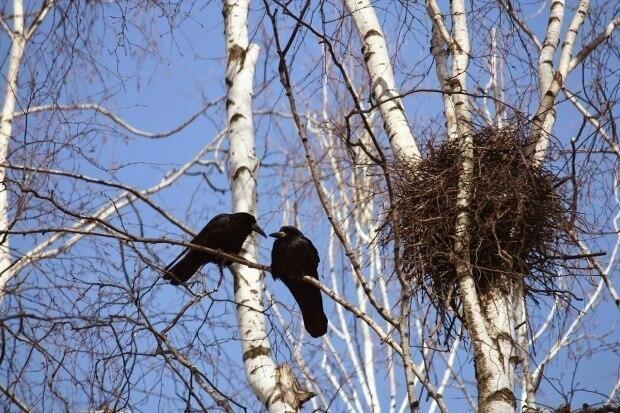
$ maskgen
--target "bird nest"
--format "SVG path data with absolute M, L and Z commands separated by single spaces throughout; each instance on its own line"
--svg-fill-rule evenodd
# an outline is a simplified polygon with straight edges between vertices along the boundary
M 523 287 L 528 294 L 553 294 L 561 290 L 556 284 L 558 267 L 564 266 L 562 250 L 568 245 L 565 231 L 568 214 L 568 207 L 561 192 L 561 181 L 545 166 L 532 167 L 523 155 L 527 139 L 527 131 L 523 124 L 502 128 L 483 128 L 473 134 L 474 160 L 470 204 L 466 210 L 469 218 L 469 263 L 479 292 L 484 293 L 492 287 L 508 292 L 516 285 Z M 386 242 L 395 242 L 399 249 L 400 271 L 443 312 L 458 305 L 459 291 L 455 266 L 455 232 L 459 210 L 456 203 L 461 172 L 461 157 L 458 143 L 447 140 L 438 145 L 429 145 L 427 156 L 414 164 L 396 163 L 392 169 L 394 214 L 385 227 Z

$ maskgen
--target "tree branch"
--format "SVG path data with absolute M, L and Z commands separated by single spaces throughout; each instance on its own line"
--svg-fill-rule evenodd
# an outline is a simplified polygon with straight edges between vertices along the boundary
M 602 43 L 611 37 L 617 27 L 620 26 L 620 18 L 615 18 L 608 24 L 603 32 L 599 34 L 579 51 L 570 61 L 569 72 L 586 59 L 589 54 L 594 50 Z
M 61 232 L 57 233 L 36 246 L 17 260 L 4 268 L 0 268 L 0 303 L 5 293 L 5 286 L 7 281 L 21 271 L 26 265 L 35 260 L 55 255 L 61 251 L 65 251 L 75 244 L 85 235 L 89 234 L 96 226 L 96 220 L 104 220 L 122 208 L 128 205 L 136 199 L 136 196 L 126 192 L 124 192 L 86 219 L 78 221 L 72 228 L 76 234 L 61 246 L 53 250 L 47 250 L 65 234 Z M 225 136 L 225 131 L 220 131 L 209 144 L 204 147 L 190 160 L 178 169 L 166 175 L 156 184 L 151 187 L 139 192 L 145 197 L 153 194 L 167 187 L 181 177 L 210 150 L 219 143 L 221 139 Z
M 220 98 L 215 101 L 207 103 L 204 107 L 199 110 L 179 125 L 167 131 L 159 132 L 150 132 L 139 129 L 133 126 L 122 118 L 110 110 L 98 104 L 92 103 L 71 104 L 67 105 L 57 104 L 42 105 L 28 108 L 22 111 L 17 112 L 13 114 L 14 119 L 36 113 L 48 111 L 94 111 L 108 118 L 134 135 L 152 139 L 159 139 L 168 137 L 179 132 L 191 124 L 195 120 L 210 108 L 223 100 L 223 98 Z
M 30 413 L 32 410 L 12 392 L 6 387 L 2 384 L 0 382 L 0 391 L 5 394 L 6 397 L 11 401 L 24 413 Z
M 28 41 L 34 34 L 45 18 L 48 13 L 54 5 L 54 0 L 44 0 L 44 1 L 34 20 L 30 26 L 27 30 L 24 35 L 25 40 Z
M 574 94 L 565 87 L 563 87 L 562 90 L 568 99 L 588 121 L 597 131 L 600 134 L 616 156 L 620 157 L 620 147 L 612 138 L 602 126 L 598 120 L 598 118 L 590 114 L 588 110 L 580 103 Z

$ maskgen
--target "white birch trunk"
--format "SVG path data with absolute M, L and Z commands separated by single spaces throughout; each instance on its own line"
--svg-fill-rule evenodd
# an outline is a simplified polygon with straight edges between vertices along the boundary
M 345 0 L 344 2 L 351 15 L 360 35 L 364 60 L 370 76 L 373 97 L 379 105 L 379 109 L 384 123 L 384 127 L 392 147 L 395 156 L 410 160 L 419 158 L 420 153 L 407 121 L 405 111 L 399 96 L 400 92 L 396 86 L 390 58 L 384 35 L 382 31 L 374 9 L 369 0 Z
M 494 288 L 485 294 L 480 299 L 490 342 L 483 346 L 485 361 L 477 366 L 478 387 L 480 393 L 479 398 L 480 412 L 514 412 L 516 405 L 516 397 L 514 393 L 515 383 L 515 374 L 514 363 L 516 359 L 514 337 L 514 309 L 512 302 L 515 293 L 511 291 L 504 291 L 499 288 Z
M 540 104 L 533 121 L 532 131 L 530 135 L 530 146 L 528 155 L 535 165 L 542 162 L 547 154 L 553 127 L 556 119 L 555 106 L 555 100 L 573 66 L 572 51 L 577 38 L 577 34 L 585 20 L 589 7 L 589 0 L 580 0 L 579 5 L 572 19 L 562 45 L 557 71 L 553 72 L 553 58 L 559 42 L 565 5 L 563 0 L 556 0 L 552 2 L 547 32 L 541 50 L 539 60 L 539 82 Z
M 446 33 L 440 36 L 443 23 L 436 3 L 430 0 L 427 5 L 429 13 L 433 19 L 433 51 L 438 60 L 437 64 L 444 66 L 447 59 L 441 57 L 440 38 L 450 45 L 453 54 L 451 82 L 448 86 L 453 106 L 444 102 L 445 112 L 454 113 L 455 117 L 446 116 L 448 131 L 457 131 L 461 155 L 461 175 L 459 179 L 459 190 L 456 201 L 458 210 L 454 250 L 456 256 L 454 263 L 457 274 L 467 329 L 472 341 L 477 382 L 479 411 L 484 413 L 499 412 L 514 412 L 516 404 L 514 393 L 514 369 L 512 355 L 514 347 L 512 330 L 514 314 L 510 300 L 510 295 L 498 288 L 493 289 L 482 296 L 478 294 L 471 269 L 471 258 L 469 253 L 470 233 L 470 218 L 467 211 L 470 203 L 474 162 L 473 139 L 471 133 L 471 118 L 467 88 L 467 68 L 469 61 L 470 46 L 465 5 L 464 0 L 452 0 L 451 5 L 452 26 L 453 32 L 451 38 L 445 39 Z M 437 71 L 441 84 L 445 82 L 446 68 L 440 67 Z
M 20 65 L 26 45 L 26 39 L 24 29 L 24 20 L 22 0 L 13 0 L 13 24 L 8 66 L 5 76 L 6 82 L 6 88 L 4 92 L 4 101 L 0 118 L 0 162 L 6 165 L 13 123 L 13 115 L 18 93 L 18 74 Z M 0 237 L 0 301 L 5 294 L 6 284 L 14 272 L 8 270 L 11 263 L 8 234 Z M 0 168 L 0 228 L 7 231 L 9 226 L 8 209 L 8 192 L 5 184 L 6 168 Z
M 256 216 L 257 208 L 256 176 L 257 166 L 254 144 L 252 113 L 253 78 L 259 51 L 258 45 L 249 44 L 247 29 L 247 17 L 249 6 L 249 0 L 224 0 L 223 11 L 225 23 L 225 37 L 228 60 L 226 82 L 229 91 L 226 102 L 229 138 L 229 170 L 234 212 L 248 212 Z M 237 264 L 232 266 L 235 277 L 235 300 L 245 368 L 249 383 L 255 394 L 270 412 L 296 412 L 301 404 L 314 395 L 301 389 L 296 381 L 288 365 L 278 366 L 271 356 L 271 348 L 265 326 L 264 308 L 262 303 L 263 277 L 261 271 Z M 254 262 L 258 261 L 257 240 L 251 236 L 246 242 L 240 256 Z
M 463 141 L 470 141 L 471 117 L 469 106 L 469 97 L 463 93 L 467 92 L 467 69 L 469 62 L 470 44 L 468 32 L 467 18 L 464 1 L 462 0 L 456 0 L 451 3 L 451 10 L 453 22 L 453 34 L 455 43 L 457 46 L 454 53 L 452 72 L 454 86 L 452 88 L 453 93 L 452 98 L 457 120 L 457 129 Z
M 431 51 L 435 59 L 436 74 L 442 90 L 442 94 L 444 105 L 445 124 L 449 141 L 455 141 L 458 137 L 456 115 L 454 105 L 452 98 L 452 87 L 449 81 L 451 77 L 448 72 L 447 66 L 449 50 L 444 38 L 440 33 L 440 29 L 437 23 L 434 23 L 432 28 Z M 429 6 L 429 13 L 431 12 Z
M 524 290 L 521 286 L 517 291 L 515 307 L 515 325 L 517 336 L 517 343 L 518 355 L 521 365 L 521 394 L 520 403 L 522 412 L 527 412 L 534 411 L 535 407 L 536 393 L 536 387 L 532 380 L 532 376 L 530 368 L 528 349 L 528 327 L 526 305 L 526 299 Z
M 559 42 L 565 7 L 565 0 L 557 0 L 552 2 L 546 35 L 539 56 L 539 96 L 541 100 L 545 93 L 549 88 L 553 79 L 554 72 L 553 69 L 553 58 Z
M 431 0 L 427 4 L 427 9 L 433 20 L 433 30 L 432 51 L 437 60 L 437 74 L 442 87 L 450 92 L 449 99 L 444 98 L 444 109 L 450 138 L 458 137 L 461 154 L 461 175 L 459 179 L 459 190 L 456 202 L 459 210 L 455 232 L 455 264 L 463 306 L 467 329 L 472 341 L 477 382 L 479 411 L 484 413 L 499 412 L 513 412 L 515 407 L 514 384 L 514 368 L 511 356 L 514 346 L 512 338 L 513 314 L 509 296 L 499 289 L 492 290 L 483 297 L 479 296 L 471 270 L 471 258 L 469 254 L 470 233 L 469 235 L 470 218 L 467 212 L 471 197 L 471 182 L 474 164 L 473 140 L 471 133 L 471 117 L 467 93 L 467 68 L 469 61 L 470 46 L 464 0 L 454 0 L 450 3 L 453 28 L 452 38 L 447 34 L 437 3 Z M 447 81 L 447 58 L 444 54 L 442 42 L 450 45 L 453 55 L 451 80 Z
M 536 162 L 540 162 L 548 149 L 550 136 L 549 135 L 552 129 L 555 118 L 555 112 L 553 102 L 556 96 L 550 90 L 554 78 L 553 59 L 559 43 L 565 7 L 565 0 L 556 0 L 551 3 L 550 14 L 546 34 L 541 49 L 539 57 L 539 95 L 540 101 L 539 108 L 533 122 L 531 137 L 532 142 L 529 156 Z M 551 96 L 552 103 L 549 107 L 549 98 L 545 99 L 547 95 Z

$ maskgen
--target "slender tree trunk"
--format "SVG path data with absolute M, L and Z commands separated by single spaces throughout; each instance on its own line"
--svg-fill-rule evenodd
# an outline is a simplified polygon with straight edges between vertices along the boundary
M 406 119 L 405 111 L 400 98 L 400 93 L 396 85 L 386 41 L 374 9 L 369 0 L 345 0 L 345 4 L 351 15 L 360 35 L 365 63 L 370 76 L 373 96 L 376 102 L 380 103 L 379 108 L 390 143 L 396 156 L 400 156 L 408 160 L 419 158 L 420 153 Z
M 26 40 L 24 32 L 24 20 L 22 0 L 13 0 L 13 24 L 8 66 L 5 76 L 6 82 L 6 88 L 4 92 L 4 98 L 0 120 L 0 162 L 6 165 L 13 123 L 13 113 L 16 105 L 19 69 L 26 45 Z M 6 284 L 11 277 L 12 272 L 8 269 L 11 263 L 9 247 L 9 238 L 8 234 L 0 236 L 0 303 L 6 292 Z M 8 206 L 8 193 L 5 182 L 6 174 L 6 168 L 0 168 L 0 229 L 5 230 L 9 229 Z
M 385 38 L 373 6 L 369 0 L 344 0 L 345 5 L 349 11 L 360 36 L 364 61 L 370 77 L 373 98 L 377 104 L 395 157 L 403 161 L 411 162 L 420 159 L 420 153 L 408 123 L 398 88 L 395 82 L 393 70 Z M 399 326 L 403 351 L 403 360 L 405 367 L 406 385 L 409 404 L 412 412 L 418 411 L 419 402 L 415 394 L 415 376 L 413 371 L 409 345 L 409 340 L 408 297 L 403 297 L 403 307 L 408 310 L 401 315 L 401 321 Z
M 479 404 L 480 412 L 489 413 L 515 412 L 516 404 L 516 398 L 514 394 L 515 379 L 514 362 L 516 358 L 514 340 L 514 309 L 512 304 L 513 292 L 507 292 L 495 287 L 487 292 L 480 294 L 480 301 L 485 318 L 488 335 L 490 342 L 486 343 L 480 343 L 484 356 L 484 360 L 476 360 L 476 368 L 479 396 Z
M 453 92 L 450 80 L 452 76 L 448 72 L 448 56 L 449 52 L 448 47 L 441 35 L 437 24 L 434 24 L 432 29 L 431 52 L 435 59 L 436 74 L 442 89 L 442 91 Z M 457 123 L 452 93 L 442 93 L 444 108 L 445 124 L 448 137 L 452 142 L 458 138 Z M 430 9 L 428 13 L 433 13 Z
M 534 164 L 540 164 L 548 153 L 552 131 L 556 120 L 555 101 L 558 94 L 562 88 L 570 71 L 574 68 L 571 63 L 573 62 L 572 53 L 578 33 L 584 22 L 589 9 L 590 0 L 580 0 L 562 44 L 558 65 L 558 69 L 554 73 L 553 64 L 553 58 L 559 43 L 565 6 L 564 0 L 556 0 L 552 2 L 549 23 L 545 39 L 541 48 L 539 60 L 539 86 L 540 100 L 539 107 L 532 123 L 531 140 L 528 155 Z
M 433 37 L 431 50 L 437 60 L 437 75 L 443 88 L 451 92 L 448 96 L 444 96 L 444 110 L 446 114 L 447 129 L 451 139 L 458 139 L 461 165 L 457 198 L 456 202 L 458 210 L 454 241 L 454 263 L 458 279 L 466 328 L 471 338 L 474 356 L 478 394 L 478 410 L 483 413 L 500 412 L 514 412 L 515 407 L 513 358 L 511 358 L 514 346 L 513 338 L 514 313 L 511 303 L 510 295 L 498 288 L 481 294 L 477 289 L 472 272 L 472 263 L 470 253 L 470 217 L 469 213 L 474 169 L 474 150 L 469 103 L 467 94 L 458 92 L 467 92 L 467 68 L 469 61 L 470 46 L 465 5 L 464 0 L 455 0 L 451 1 L 452 34 L 449 34 L 436 1 L 428 0 L 427 9 L 433 21 Z M 447 77 L 447 60 L 445 56 L 445 48 L 449 48 L 453 53 L 451 77 Z
M 223 12 L 225 21 L 225 39 L 228 58 L 226 82 L 229 91 L 226 102 L 229 138 L 229 168 L 234 212 L 248 212 L 256 216 L 257 210 L 256 175 L 258 163 L 255 153 L 251 105 L 252 101 L 254 71 L 259 52 L 258 46 L 248 42 L 247 25 L 249 0 L 224 0 Z M 267 336 L 262 298 L 263 284 L 263 275 L 261 271 L 237 264 L 232 266 L 235 277 L 235 300 L 243 353 L 243 360 L 249 383 L 253 391 L 270 412 L 296 412 L 303 403 L 314 395 L 300 388 L 288 365 L 278 366 L 271 356 L 271 347 Z M 244 245 L 241 256 L 253 262 L 258 262 L 257 240 L 251 236 Z

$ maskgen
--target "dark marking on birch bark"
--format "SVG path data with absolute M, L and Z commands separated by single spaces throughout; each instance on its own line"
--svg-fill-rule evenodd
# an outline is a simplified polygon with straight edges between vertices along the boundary
M 372 86 L 373 90 L 377 90 L 376 94 L 379 96 L 376 96 L 376 100 L 381 102 L 382 98 L 384 98 L 388 99 L 392 97 L 392 93 L 388 87 L 387 83 L 382 77 L 378 77 L 375 81 Z M 378 92 L 378 88 L 381 88 L 381 93 Z
M 523 363 L 523 358 L 515 355 L 514 355 L 509 358 L 509 362 L 513 365 L 515 366 L 520 365 Z
M 370 29 L 364 36 L 364 40 L 365 40 L 372 36 L 378 36 L 383 37 L 381 34 L 381 33 L 374 29 Z
M 235 122 L 240 119 L 245 119 L 245 116 L 243 114 L 236 112 L 238 113 L 233 114 L 229 123 L 231 124 Z
M 280 390 L 280 395 L 272 401 L 281 400 L 298 411 L 302 405 L 316 395 L 315 393 L 304 388 L 297 380 L 291 368 L 288 364 L 282 364 L 276 368 L 276 376 L 277 386 Z
M 240 286 L 239 283 L 239 276 L 237 272 L 235 271 L 233 266 L 230 267 L 232 274 L 233 272 L 233 289 L 235 294 L 238 290 Z M 238 308 L 238 303 L 237 306 Z
M 235 181 L 239 176 L 243 170 L 247 170 L 251 175 L 252 173 L 252 171 L 246 166 L 242 166 L 238 168 L 237 169 L 232 178 L 233 181 Z
M 562 1 L 556 0 L 554 1 L 553 1 L 551 6 L 551 10 L 554 10 L 552 9 L 558 6 L 561 6 L 562 5 Z
M 239 60 L 243 60 L 244 56 L 246 52 L 244 48 L 243 48 L 237 44 L 233 44 L 228 50 L 228 55 L 229 61 Z
M 497 401 L 504 402 L 510 404 L 514 408 L 516 408 L 516 398 L 514 394 L 510 389 L 506 388 L 501 389 L 493 392 L 487 397 L 487 403 L 493 401 Z
M 269 356 L 270 354 L 270 348 L 268 347 L 263 346 L 259 346 L 257 347 L 253 347 L 246 351 L 243 355 L 243 361 L 250 360 L 248 359 L 253 359 L 260 356 Z
M 463 90 L 462 86 L 460 82 L 457 78 L 452 78 L 448 80 L 447 81 L 447 85 L 448 83 L 451 92 L 454 93 L 459 93 Z
M 280 400 L 283 400 L 282 394 L 277 387 L 274 387 L 271 393 L 265 402 L 265 406 L 269 409 L 270 406 L 276 402 Z

